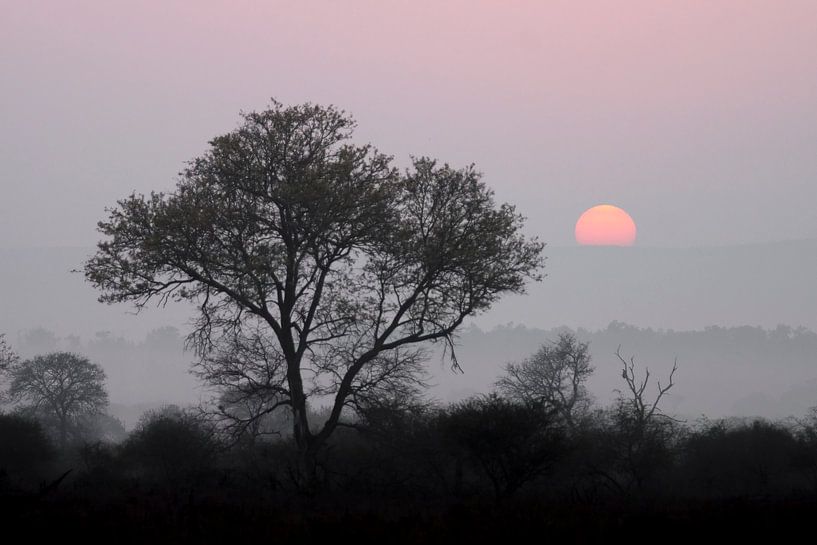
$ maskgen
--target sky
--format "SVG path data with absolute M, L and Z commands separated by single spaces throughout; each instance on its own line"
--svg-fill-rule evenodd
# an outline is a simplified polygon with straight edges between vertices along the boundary
M 553 246 L 572 246 L 574 222 L 585 209 L 603 202 L 627 209 L 638 225 L 638 245 L 668 247 L 713 246 L 817 238 L 817 3 L 812 1 L 510 1 L 160 1 L 0 1 L 0 248 L 90 246 L 98 240 L 94 225 L 117 200 L 131 193 L 171 189 L 185 162 L 205 151 L 209 139 L 237 127 L 240 111 L 263 109 L 273 97 L 289 105 L 309 101 L 339 106 L 357 118 L 356 141 L 371 143 L 403 165 L 410 155 L 427 155 L 460 167 L 474 162 L 500 201 L 514 203 L 527 218 L 526 232 Z

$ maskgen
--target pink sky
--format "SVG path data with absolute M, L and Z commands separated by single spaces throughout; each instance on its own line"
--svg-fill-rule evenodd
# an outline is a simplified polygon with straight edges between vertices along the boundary
M 358 137 L 403 161 L 411 154 L 427 154 L 458 165 L 475 162 L 500 199 L 516 203 L 529 220 L 528 230 L 553 245 L 572 244 L 575 220 L 584 209 L 604 201 L 626 209 L 638 223 L 640 245 L 703 245 L 817 237 L 817 1 L 602 2 L 478 1 L 377 1 L 333 2 L 5 2 L 0 23 L 0 246 L 89 245 L 96 241 L 94 226 L 106 206 L 133 190 L 169 189 L 183 162 L 204 150 L 208 139 L 237 125 L 239 109 L 262 109 L 271 95 L 288 103 L 312 101 L 335 104 L 353 113 L 359 122 Z

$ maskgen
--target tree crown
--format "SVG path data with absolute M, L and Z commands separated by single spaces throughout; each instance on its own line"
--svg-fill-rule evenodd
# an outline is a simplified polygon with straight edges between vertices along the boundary
M 101 302 L 134 302 L 138 309 L 153 299 L 163 304 L 171 299 L 196 302 L 199 312 L 190 341 L 206 359 L 217 345 L 230 347 L 234 354 L 243 355 L 264 346 L 262 385 L 298 411 L 309 395 L 336 395 L 330 423 L 337 420 L 341 408 L 413 365 L 420 355 L 419 342 L 444 340 L 451 343 L 453 333 L 466 317 L 486 309 L 503 293 L 523 293 L 526 279 L 540 279 L 542 243 L 522 237 L 523 218 L 508 204 L 498 206 L 473 165 L 458 170 L 429 158 L 412 158 L 411 167 L 400 173 L 389 158 L 370 146 L 350 143 L 354 119 L 335 108 L 309 104 L 287 107 L 275 102 L 266 111 L 245 113 L 238 129 L 211 140 L 208 152 L 188 163 L 174 192 L 133 195 L 121 201 L 98 226 L 105 238 L 85 265 L 85 277 L 101 291 Z M 217 375 L 247 386 L 257 377 L 231 373 L 229 366 L 215 369 Z
M 84 357 L 68 352 L 54 352 L 16 363 L 10 369 L 11 382 L 9 393 L 12 400 L 24 403 L 37 412 L 42 412 L 62 418 L 70 418 L 85 414 L 93 414 L 101 411 L 107 406 L 108 398 L 104 385 L 105 375 L 103 368 Z
M 520 363 L 510 363 L 505 366 L 505 374 L 495 384 L 502 393 L 512 399 L 528 403 L 542 404 L 560 413 L 568 425 L 574 426 L 577 414 L 585 410 L 591 401 L 584 384 L 594 370 L 592 366 L 588 343 L 578 341 L 575 335 L 569 332 L 561 333 L 555 342 L 544 343 L 534 354 Z

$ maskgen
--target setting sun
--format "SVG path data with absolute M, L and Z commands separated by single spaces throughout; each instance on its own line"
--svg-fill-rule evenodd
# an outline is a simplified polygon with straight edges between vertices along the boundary
M 636 226 L 630 215 L 625 211 L 615 206 L 605 204 L 592 207 L 584 212 L 579 218 L 575 227 L 575 239 L 581 245 L 612 246 L 630 246 L 634 244 L 636 237 Z

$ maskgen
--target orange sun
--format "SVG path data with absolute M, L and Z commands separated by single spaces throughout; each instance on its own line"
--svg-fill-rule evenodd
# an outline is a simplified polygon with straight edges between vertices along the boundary
M 636 237 L 636 225 L 628 213 L 618 207 L 604 204 L 592 207 L 584 212 L 579 218 L 575 227 L 575 233 L 576 241 L 581 245 L 610 246 L 630 246 L 634 244 Z

